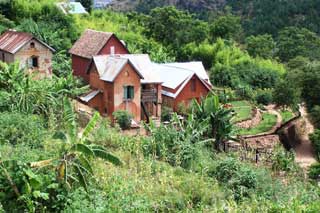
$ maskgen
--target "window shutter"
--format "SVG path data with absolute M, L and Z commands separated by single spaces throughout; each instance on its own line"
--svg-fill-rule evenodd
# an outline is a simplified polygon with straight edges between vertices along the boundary
M 32 58 L 31 57 L 27 59 L 27 66 L 28 68 L 32 68 Z
M 134 87 L 132 86 L 130 86 L 130 98 L 133 99 L 134 97 Z
M 127 88 L 128 87 L 124 86 L 124 96 L 123 94 L 124 99 L 127 99 L 127 97 L 128 91 L 127 93 Z

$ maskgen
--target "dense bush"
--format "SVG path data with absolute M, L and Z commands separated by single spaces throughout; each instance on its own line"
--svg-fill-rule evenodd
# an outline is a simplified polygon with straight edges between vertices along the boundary
M 267 105 L 272 103 L 273 99 L 272 92 L 272 90 L 268 89 L 260 89 L 256 91 L 255 97 L 255 101 L 259 104 Z
M 275 151 L 274 152 L 272 159 L 272 169 L 275 171 L 281 171 L 292 172 L 296 171 L 298 167 L 297 166 L 295 163 L 295 153 L 294 155 L 293 151 L 287 151 L 282 147 L 277 147 Z
M 162 123 L 164 121 L 170 121 L 172 116 L 173 110 L 172 108 L 167 107 L 163 106 L 165 107 L 162 107 L 161 114 L 161 119 Z
M 201 140 L 202 133 L 206 131 L 206 128 L 196 121 L 192 115 L 189 115 L 186 125 L 178 118 L 177 114 L 174 114 L 170 123 L 171 124 L 165 125 L 161 124 L 160 127 L 157 127 L 152 123 L 146 126 L 147 130 L 150 132 L 151 136 L 143 141 L 143 151 L 145 156 L 150 156 L 156 159 L 161 159 L 169 163 L 174 166 L 180 166 L 184 168 L 189 168 L 192 162 L 196 157 L 196 148 L 195 144 Z
M 247 166 L 242 164 L 237 160 L 233 158 L 226 158 L 226 159 L 218 163 L 214 173 L 211 175 L 214 175 L 217 179 L 219 181 L 223 184 L 226 184 L 233 190 L 235 199 L 240 200 L 244 198 L 244 197 L 248 197 L 253 190 L 257 187 L 258 183 L 257 179 L 257 175 L 254 170 Z
M 320 129 L 316 129 L 314 133 L 310 135 L 310 138 L 313 144 L 315 151 L 316 154 L 319 160 L 320 160 Z
M 310 178 L 318 180 L 320 179 L 320 163 L 317 163 L 313 164 L 310 166 L 308 174 Z
M 9 143 L 13 145 L 19 144 L 23 143 L 31 147 L 36 146 L 41 146 L 42 143 L 46 134 L 46 132 L 43 121 L 39 116 L 33 115 L 25 115 L 18 113 L 0 113 L 0 140 L 1 144 L 5 143 Z
M 119 124 L 120 128 L 124 130 L 129 129 L 130 129 L 131 125 L 132 114 L 131 116 L 128 112 L 129 111 L 122 110 L 118 110 L 120 111 L 115 111 L 113 114 L 114 118 L 115 118 L 117 123 Z
M 320 128 L 320 106 L 318 105 L 315 106 L 311 109 L 310 116 L 312 123 L 318 128 Z

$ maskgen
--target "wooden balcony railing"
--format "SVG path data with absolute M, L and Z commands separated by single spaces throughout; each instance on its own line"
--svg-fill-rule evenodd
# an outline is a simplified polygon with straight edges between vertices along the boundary
M 141 92 L 141 101 L 144 102 L 157 102 L 157 90 L 155 89 L 143 89 Z

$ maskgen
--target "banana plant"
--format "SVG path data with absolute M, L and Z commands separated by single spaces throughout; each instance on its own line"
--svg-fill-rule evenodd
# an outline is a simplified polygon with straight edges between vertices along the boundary
M 195 101 L 193 104 L 193 112 L 196 118 L 200 121 L 207 120 L 210 127 L 208 133 L 210 137 L 214 139 L 212 145 L 213 149 L 219 150 L 220 145 L 226 141 L 226 140 L 233 139 L 231 135 L 233 130 L 233 126 L 231 122 L 233 115 L 233 111 L 230 109 L 224 107 L 219 101 L 218 96 L 210 94 L 207 98 L 202 100 L 200 104 Z
M 64 127 L 65 131 L 56 132 L 52 138 L 60 140 L 64 143 L 61 150 L 61 157 L 58 159 L 53 159 L 37 162 L 31 164 L 32 167 L 41 167 L 49 165 L 55 161 L 58 162 L 56 168 L 58 181 L 66 184 L 70 189 L 73 183 L 78 183 L 87 190 L 88 178 L 93 175 L 93 166 L 92 159 L 99 158 L 109 162 L 115 165 L 121 165 L 122 163 L 119 158 L 108 152 L 103 146 L 97 145 L 91 142 L 88 137 L 95 127 L 100 117 L 98 113 L 95 113 L 92 118 L 84 129 L 82 133 L 79 133 L 72 105 L 68 99 L 64 99 Z

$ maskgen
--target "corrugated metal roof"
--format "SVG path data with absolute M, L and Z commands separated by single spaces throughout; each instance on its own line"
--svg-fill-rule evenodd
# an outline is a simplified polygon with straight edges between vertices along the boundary
M 211 84 L 209 78 L 208 74 L 205 69 L 202 62 L 200 61 L 195 61 L 191 62 L 185 62 L 167 63 L 164 65 L 171 66 L 184 69 L 189 70 L 195 73 L 204 80 L 205 80 L 210 83 L 211 86 Z
M 194 74 L 192 71 L 184 69 L 177 67 L 172 66 L 168 66 L 165 64 L 159 64 L 153 63 L 153 70 L 160 78 L 163 83 L 162 85 L 169 88 L 174 89 L 175 89 L 180 85 L 189 77 Z
M 140 82 L 144 84 L 151 83 L 161 83 L 163 82 L 160 77 L 157 73 L 153 71 L 154 68 L 150 58 L 149 55 L 145 54 L 120 54 L 122 55 L 118 55 L 122 58 L 126 58 L 130 60 L 132 64 L 136 67 L 143 76 L 145 78 Z
M 98 90 L 94 90 L 89 93 L 81 97 L 80 96 L 80 100 L 81 100 L 87 103 L 91 100 L 97 95 L 101 92 Z
M 133 67 L 141 78 L 143 78 L 143 76 L 140 72 L 130 60 L 131 59 L 126 58 L 122 58 L 118 56 L 104 55 L 100 56 L 94 56 L 93 59 L 101 80 L 111 82 L 115 81 L 114 80 L 122 70 L 124 66 L 128 63 L 132 64 Z
M 34 38 L 36 40 L 54 52 L 55 50 L 43 42 L 39 40 L 32 35 L 28 33 L 23 32 L 19 32 L 11 30 L 9 30 L 5 32 L 0 36 L 0 50 L 2 50 L 12 54 L 14 54 L 18 51 L 25 45 Z
M 173 98 L 176 98 L 180 93 L 189 81 L 194 75 L 197 76 L 206 88 L 211 89 L 211 84 L 208 83 L 207 80 L 203 79 L 196 71 L 192 71 L 191 69 L 184 68 L 184 65 L 185 67 L 187 63 L 183 63 L 183 65 L 179 67 L 180 63 L 163 64 L 159 64 L 153 63 L 154 71 L 155 72 L 160 76 L 162 81 L 163 81 L 163 86 L 174 90 L 178 88 L 178 90 L 174 93 L 173 93 L 166 91 L 162 91 L 162 94 Z M 207 74 L 202 76 L 207 77 Z
M 107 32 L 103 32 L 87 29 L 75 43 L 71 49 L 70 48 L 69 53 L 75 55 L 90 59 L 94 56 L 98 55 L 99 51 L 103 48 L 110 38 L 112 37 L 113 33 Z
M 69 2 L 67 3 L 63 2 L 59 2 L 61 3 L 57 3 L 58 8 L 60 8 L 61 9 L 63 13 L 68 14 L 87 14 L 87 12 L 86 10 L 80 2 Z

